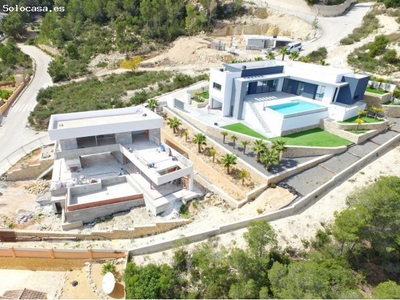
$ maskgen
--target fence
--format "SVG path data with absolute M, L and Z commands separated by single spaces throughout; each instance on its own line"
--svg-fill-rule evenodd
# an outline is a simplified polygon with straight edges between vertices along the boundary
M 50 143 L 50 139 L 46 132 L 46 135 L 42 137 L 36 139 L 28 143 L 14 151 L 1 161 L 0 162 L 0 175 L 3 174 L 10 168 L 15 164 L 22 158 L 34 150 L 42 146 Z
M 49 249 L 27 248 L 11 247 L 0 247 L 0 257 L 27 258 L 42 258 L 65 259 L 98 259 L 121 258 L 126 258 L 126 252 L 121 250 L 94 249 L 81 250 L 59 249 L 53 248 Z

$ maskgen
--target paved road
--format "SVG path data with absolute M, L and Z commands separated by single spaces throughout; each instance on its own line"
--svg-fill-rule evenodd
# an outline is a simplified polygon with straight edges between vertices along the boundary
M 303 46 L 304 50 L 301 54 L 305 55 L 312 51 L 316 50 L 320 47 L 326 47 L 329 53 L 329 49 L 339 44 L 340 40 L 349 35 L 355 28 L 359 27 L 362 22 L 363 17 L 367 14 L 371 7 L 373 3 L 359 3 L 354 6 L 348 13 L 342 16 L 336 17 L 318 17 L 318 27 L 321 31 L 321 36 L 316 40 Z
M 36 105 L 36 97 L 39 89 L 53 84 L 51 78 L 47 72 L 48 65 L 51 60 L 50 56 L 49 56 L 34 46 L 20 45 L 21 50 L 30 56 L 34 61 L 36 66 L 35 75 L 27 88 L 21 93 L 19 97 L 3 118 L 0 129 L 0 162 L 3 160 L 20 147 L 40 137 L 47 135 L 47 132 L 41 132 L 39 133 L 26 127 L 28 117 L 30 113 Z

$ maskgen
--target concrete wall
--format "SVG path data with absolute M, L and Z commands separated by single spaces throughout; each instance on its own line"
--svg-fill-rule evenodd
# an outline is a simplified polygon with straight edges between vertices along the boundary
M 28 83 L 30 79 L 29 74 L 27 77 L 26 75 L 24 82 L 23 81 L 20 85 L 13 93 L 5 103 L 1 106 L 0 107 L 0 116 L 2 116 L 8 109 L 13 103 L 17 98 L 26 85 Z
M 399 144 L 400 138 L 400 133 L 380 147 L 376 149 L 350 166 L 346 169 L 336 175 L 330 180 L 314 191 L 304 197 L 298 202 L 285 208 L 253 218 L 223 225 L 216 229 L 195 233 L 183 237 L 157 243 L 150 245 L 135 248 L 128 251 L 128 259 L 133 256 L 154 253 L 170 249 L 175 246 L 177 242 L 182 241 L 188 243 L 199 242 L 220 234 L 222 234 L 247 227 L 249 222 L 255 220 L 264 220 L 270 222 L 279 219 L 287 217 L 300 212 L 309 205 L 315 202 L 326 192 L 331 188 L 336 186 L 357 172 L 380 155 L 385 153 L 389 149 Z
M 74 211 L 65 211 L 66 221 L 69 222 L 82 221 L 85 223 L 93 221 L 95 218 L 110 215 L 114 213 L 123 211 L 128 210 L 134 207 L 144 205 L 144 201 L 143 198 L 132 200 L 125 200 L 121 202 L 99 206 L 81 209 Z
M 64 139 L 59 141 L 59 144 L 61 151 L 69 150 L 73 150 L 78 148 L 77 141 L 77 139 L 76 138 L 72 138 L 70 139 Z
M 88 155 L 100 153 L 104 152 L 108 152 L 119 151 L 120 147 L 119 144 L 113 144 L 109 145 L 99 146 L 94 147 L 82 148 L 78 149 L 76 148 L 68 149 L 63 149 L 62 152 L 55 152 L 54 155 L 55 159 L 64 158 L 76 158 L 83 155 Z
M 53 159 L 45 159 L 47 160 L 42 160 L 37 164 L 27 166 L 26 168 L 20 169 L 7 173 L 7 180 L 9 181 L 26 180 L 30 180 L 37 179 L 43 172 L 49 168 L 50 168 L 53 163 Z
M 54 248 L 48 249 L 29 248 L 11 247 L 0 247 L 0 257 L 25 258 L 42 258 L 65 259 L 98 259 L 121 258 L 126 258 L 126 251 L 122 250 L 91 249 L 83 250 L 59 249 Z
M 318 16 L 329 17 L 333 17 L 341 15 L 354 3 L 357 3 L 357 0 L 346 0 L 345 2 L 339 5 L 332 5 L 326 6 L 328 5 L 313 5 L 311 8 L 314 13 Z
M 61 231 L 45 231 L 23 230 L 16 230 L 0 229 L 0 242 L 12 242 L 17 240 L 15 239 L 23 240 L 24 238 L 29 240 L 34 239 L 58 240 L 62 239 L 69 240 L 104 240 L 127 239 L 131 239 L 161 233 L 190 223 L 193 221 L 186 219 L 177 219 L 177 220 L 157 222 L 153 224 L 147 224 L 136 226 L 126 230 L 120 230 L 116 229 L 104 231 L 93 231 L 87 234 L 74 232 L 69 233 Z
M 121 133 L 115 133 L 115 139 L 117 144 L 127 145 L 128 144 L 132 144 L 132 133 L 130 132 L 123 132 Z
M 296 146 L 288 145 L 287 147 L 286 145 L 287 151 L 283 153 L 283 157 L 287 158 L 292 157 L 303 157 L 318 156 L 330 154 L 336 154 L 343 153 L 347 148 L 346 146 L 332 147 L 316 147 Z

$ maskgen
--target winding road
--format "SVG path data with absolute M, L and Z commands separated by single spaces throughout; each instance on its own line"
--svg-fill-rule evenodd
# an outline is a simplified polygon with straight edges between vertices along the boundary
M 21 147 L 41 137 L 47 136 L 47 132 L 38 132 L 26 127 L 28 117 L 30 113 L 36 105 L 36 97 L 40 89 L 49 86 L 53 84 L 51 77 L 47 72 L 48 65 L 52 58 L 35 46 L 19 45 L 20 49 L 32 58 L 35 66 L 35 70 L 34 75 L 30 82 L 13 104 L 1 121 L 0 134 L 0 174 L 3 172 L 2 167 L 2 162 L 6 163 L 10 155 Z

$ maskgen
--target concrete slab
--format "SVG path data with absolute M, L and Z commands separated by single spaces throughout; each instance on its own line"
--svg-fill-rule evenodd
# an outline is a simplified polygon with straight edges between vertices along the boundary
M 105 186 L 100 190 L 95 192 L 84 194 L 79 195 L 71 197 L 71 201 L 70 204 L 77 204 L 90 203 L 95 202 L 101 200 L 107 200 L 115 198 L 128 196 L 142 193 L 133 187 L 127 182 L 121 183 Z
M 346 152 L 335 156 L 328 160 L 320 164 L 320 166 L 327 169 L 335 174 L 339 173 L 341 171 L 358 160 L 359 160 L 359 158 L 349 153 Z
M 386 142 L 392 138 L 398 135 L 400 133 L 393 131 L 389 130 L 376 136 L 370 139 L 371 141 L 380 145 L 384 144 Z
M 317 188 L 322 184 L 326 182 L 333 177 L 334 174 L 318 165 L 318 166 L 312 168 L 290 177 L 283 182 L 286 182 L 302 195 L 306 195 Z
M 360 158 L 364 157 L 364 156 L 379 147 L 378 146 L 378 145 L 369 141 L 367 141 L 357 145 L 356 145 L 352 147 L 348 150 L 348 152 Z

